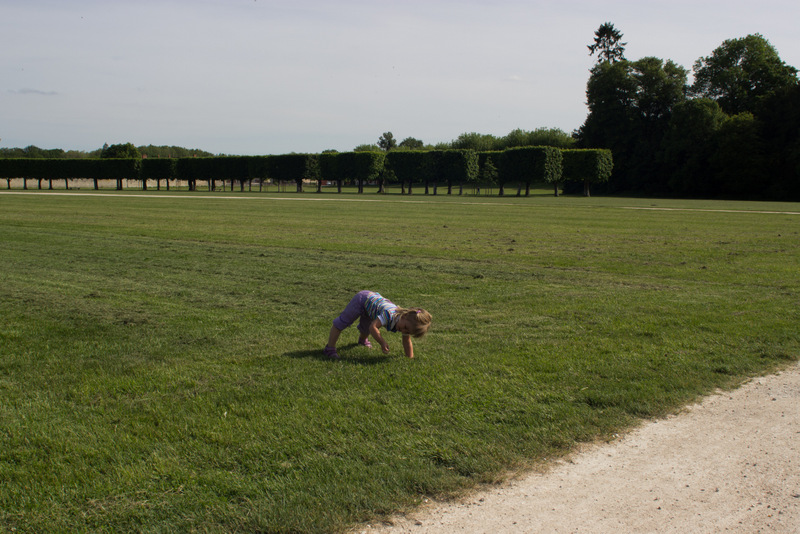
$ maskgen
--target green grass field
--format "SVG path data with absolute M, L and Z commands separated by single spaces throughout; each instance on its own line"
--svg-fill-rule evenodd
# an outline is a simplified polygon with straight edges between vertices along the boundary
M 42 192 L 0 194 L 0 531 L 39 532 L 331 532 L 415 505 L 426 495 L 449 496 L 565 453 L 575 443 L 605 438 L 646 418 L 662 416 L 719 387 L 732 388 L 747 377 L 770 372 L 800 358 L 800 208 L 799 204 L 553 197 L 541 191 L 529 199 L 512 197 L 150 192 L 67 195 Z M 426 307 L 435 317 L 430 334 L 415 344 L 415 360 L 404 359 L 398 334 L 387 334 L 392 354 L 355 346 L 356 330 L 345 330 L 339 344 L 342 361 L 326 361 L 321 353 L 332 320 L 359 289 L 376 289 L 400 305 Z

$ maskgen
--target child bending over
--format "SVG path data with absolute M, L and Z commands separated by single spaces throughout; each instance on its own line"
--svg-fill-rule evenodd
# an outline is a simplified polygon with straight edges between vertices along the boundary
M 327 345 L 324 350 L 324 354 L 329 358 L 340 359 L 335 347 L 341 331 L 350 326 L 356 319 L 361 318 L 358 325 L 359 335 L 358 344 L 371 348 L 370 335 L 379 343 L 384 353 L 389 353 L 389 346 L 380 333 L 380 328 L 385 327 L 387 331 L 402 333 L 402 343 L 405 354 L 409 359 L 414 357 L 411 337 L 419 338 L 427 332 L 432 320 L 431 314 L 423 309 L 407 309 L 399 307 L 376 292 L 366 290 L 358 292 L 339 316 L 333 322 Z

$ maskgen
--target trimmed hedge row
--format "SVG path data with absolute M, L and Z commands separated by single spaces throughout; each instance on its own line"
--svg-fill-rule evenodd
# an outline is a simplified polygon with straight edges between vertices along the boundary
M 37 159 L 16 158 L 12 159 L 0 159 L 0 178 L 6 179 L 10 185 L 10 178 L 37 179 L 41 188 L 41 181 L 48 180 L 52 189 L 52 181 L 63 179 L 67 188 L 69 179 L 80 178 L 93 179 L 96 189 L 100 180 L 116 180 L 117 189 L 122 189 L 122 179 L 139 179 L 141 164 L 141 160 L 129 159 Z
M 9 187 L 11 178 L 23 178 L 26 189 L 28 179 L 43 181 L 64 180 L 67 189 L 69 179 L 92 179 L 97 190 L 99 180 L 115 180 L 117 189 L 122 189 L 123 179 L 142 181 L 142 189 L 147 189 L 148 180 L 156 180 L 159 190 L 163 179 L 168 190 L 170 181 L 179 180 L 187 182 L 190 190 L 196 190 L 198 182 L 207 182 L 209 190 L 215 190 L 217 182 L 239 183 L 241 190 L 255 179 L 295 183 L 298 192 L 303 192 L 304 185 L 308 180 L 317 181 L 317 191 L 321 191 L 323 181 L 336 182 L 340 193 L 344 181 L 353 181 L 361 194 L 366 183 L 377 183 L 382 193 L 387 183 L 400 183 L 403 192 L 412 193 L 414 183 L 423 183 L 427 195 L 433 187 L 433 194 L 437 194 L 439 185 L 446 185 L 448 195 L 456 185 L 462 193 L 464 184 L 500 186 L 499 194 L 503 196 L 505 184 L 518 183 L 517 195 L 529 195 L 531 183 L 552 183 L 558 195 L 558 184 L 565 180 L 583 182 L 585 195 L 589 195 L 589 184 L 607 181 L 613 165 L 610 150 L 564 150 L 552 147 L 523 147 L 494 152 L 477 152 L 470 150 L 394 151 L 387 152 L 360 152 L 164 159 L 0 159 L 0 179 L 6 179 Z
M 318 156 L 319 168 L 317 175 L 318 186 L 317 191 L 321 191 L 323 181 L 337 182 L 338 192 L 341 192 L 343 181 L 351 180 L 358 184 L 358 193 L 363 193 L 364 183 L 375 182 L 380 182 L 380 192 L 383 192 L 384 184 L 382 177 L 384 169 L 385 157 L 384 152 L 348 152 L 344 153 L 326 153 Z
M 600 183 L 607 182 L 612 174 L 613 166 L 612 154 L 610 150 L 590 150 L 568 149 L 562 151 L 563 159 L 563 175 L 566 181 L 582 182 L 584 185 L 584 196 L 590 196 L 590 185 L 593 183 Z

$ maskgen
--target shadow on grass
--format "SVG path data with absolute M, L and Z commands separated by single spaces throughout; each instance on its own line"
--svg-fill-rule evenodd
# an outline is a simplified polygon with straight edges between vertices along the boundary
M 341 359 L 337 360 L 331 359 L 324 355 L 322 349 L 304 350 L 287 352 L 284 355 L 291 358 L 309 358 L 329 362 L 335 362 L 339 361 L 343 363 L 362 365 L 374 365 L 387 362 L 390 357 L 375 351 L 361 348 L 355 343 L 337 347 Z

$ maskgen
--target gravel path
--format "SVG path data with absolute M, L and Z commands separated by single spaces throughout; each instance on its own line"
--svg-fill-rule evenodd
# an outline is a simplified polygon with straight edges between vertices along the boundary
M 647 533 L 660 532 L 683 533 L 800 533 L 800 364 L 795 364 L 778 374 L 754 379 L 735 391 L 715 394 L 677 415 L 647 423 L 610 443 L 588 446 L 556 464 L 545 473 L 534 473 L 454 502 L 430 502 L 414 513 L 394 518 L 391 525 L 365 525 L 353 531 L 373 534 L 494 533 Z

